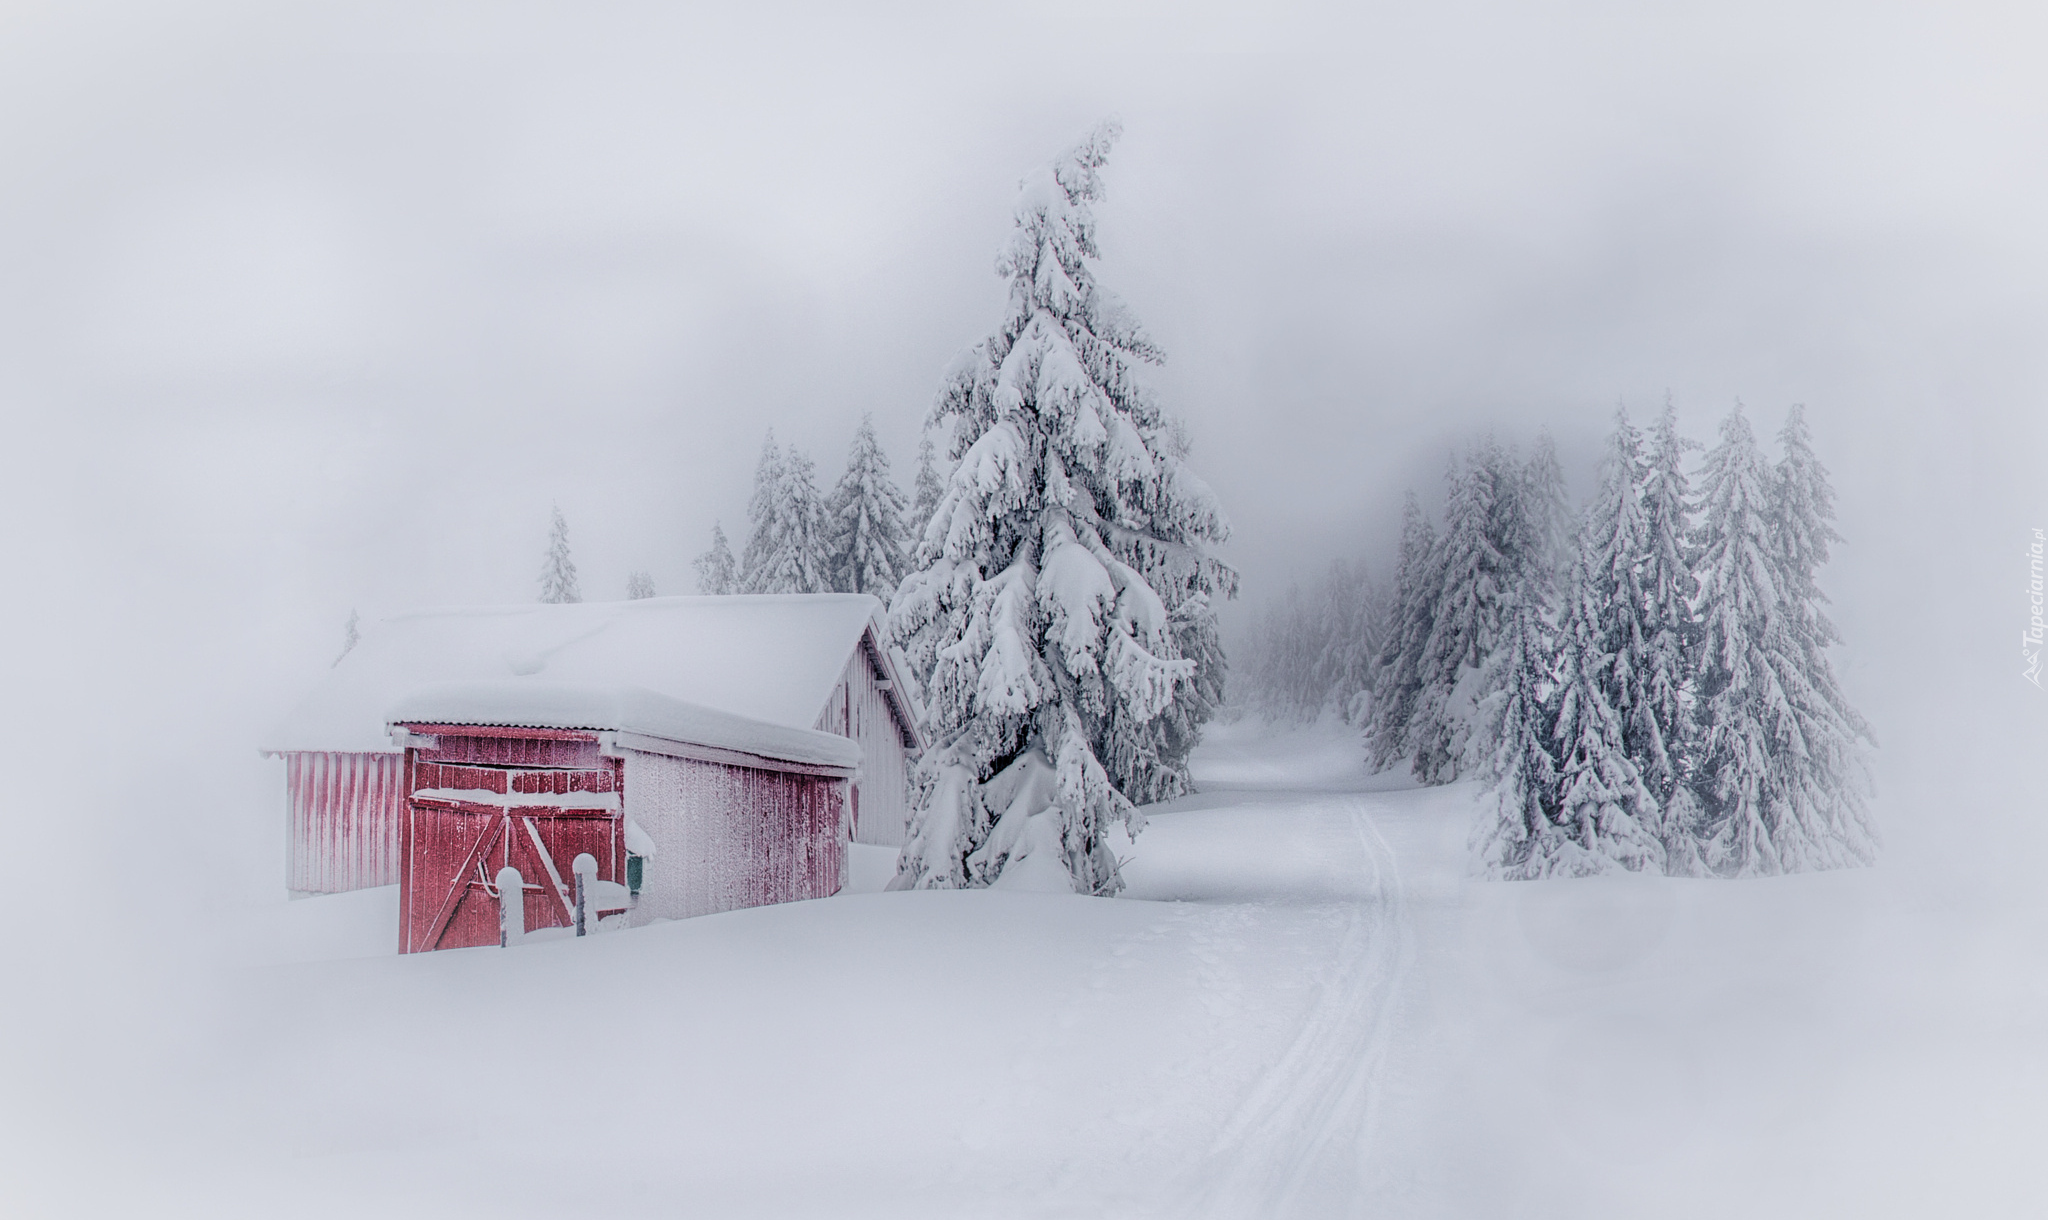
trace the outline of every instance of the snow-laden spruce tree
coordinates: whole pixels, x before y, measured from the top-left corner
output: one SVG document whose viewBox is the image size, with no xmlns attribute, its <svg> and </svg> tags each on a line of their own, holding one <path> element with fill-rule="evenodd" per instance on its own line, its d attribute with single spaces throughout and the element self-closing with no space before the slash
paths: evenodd
<svg viewBox="0 0 2048 1220">
<path fill-rule="evenodd" d="M 1504 597 L 1511 591 L 1520 557 L 1515 551 L 1530 531 L 1521 518 L 1520 472 L 1490 436 L 1471 452 L 1450 481 L 1438 566 L 1438 594 L 1430 635 L 1423 647 L 1418 675 L 1420 688 L 1409 727 L 1414 749 L 1413 774 L 1428 784 L 1455 781 L 1472 733 L 1480 672 L 1497 642 Z"/>
<path fill-rule="evenodd" d="M 1010 282 L 1009 306 L 998 329 L 955 362 L 932 412 L 931 426 L 951 426 L 953 473 L 920 542 L 918 564 L 891 605 L 890 625 L 925 689 L 932 745 L 919 761 L 916 802 L 895 888 L 1014 884 L 1108 895 L 1122 885 L 1105 835 L 1111 824 L 1143 825 L 1133 802 L 1187 790 L 1185 758 L 1207 709 L 1202 669 L 1220 683 L 1221 655 L 1187 656 L 1214 640 L 1209 598 L 1233 592 L 1234 576 L 1204 552 L 1227 533 L 1212 493 L 1184 464 L 1185 445 L 1135 373 L 1161 356 L 1124 307 L 1095 281 L 1096 245 L 1091 205 L 1103 195 L 1098 173 L 1118 132 L 1108 123 L 1022 184 L 1013 234 L 997 265 Z"/>
<path fill-rule="evenodd" d="M 1503 608 L 1502 638 L 1486 666 L 1483 695 L 1476 710 L 1485 748 L 1474 760 L 1474 770 L 1485 784 L 1481 813 L 1470 840 L 1477 873 L 1496 880 L 1542 878 L 1563 850 L 1565 834 L 1557 819 L 1559 789 L 1555 747 L 1554 666 L 1556 636 L 1537 585 L 1520 587 Z"/>
<path fill-rule="evenodd" d="M 1626 728 L 1632 756 L 1662 811 L 1660 829 L 1666 853 L 1666 871 L 1673 875 L 1697 875 L 1705 870 L 1698 849 L 1700 810 L 1692 788 L 1696 734 L 1692 713 L 1692 676 L 1699 658 L 1699 628 L 1692 609 L 1696 586 L 1689 549 L 1690 487 L 1684 468 L 1686 451 L 1699 445 L 1678 433 L 1675 410 L 1667 397 L 1645 458 L 1640 494 L 1644 541 L 1636 584 L 1642 599 L 1640 619 L 1644 639 L 1635 677 L 1640 701 L 1633 707 Z"/>
<path fill-rule="evenodd" d="M 785 453 L 777 446 L 771 429 L 764 444 L 749 505 L 750 537 L 740 560 L 738 591 L 753 594 L 817 593 L 831 590 L 827 572 L 828 548 L 824 510 L 811 461 L 792 445 Z"/>
<path fill-rule="evenodd" d="M 1662 807 L 1646 784 L 1637 760 L 1643 742 L 1636 726 L 1649 699 L 1644 686 L 1647 634 L 1642 615 L 1646 600 L 1639 583 L 1648 549 L 1648 530 L 1639 493 L 1644 474 L 1640 432 L 1618 407 L 1597 490 L 1587 510 L 1578 559 L 1567 584 L 1568 601 L 1559 634 L 1556 744 L 1560 775 L 1558 820 L 1575 848 L 1551 857 L 1548 867 L 1570 876 L 1619 867 L 1634 871 L 1663 867 L 1666 842 L 1687 837 L 1689 829 L 1664 827 Z"/>
<path fill-rule="evenodd" d="M 1839 696 L 1824 652 L 1834 630 L 1818 609 L 1813 573 L 1831 540 L 1831 493 L 1807 446 L 1803 420 L 1797 413 L 1786 425 L 1786 455 L 1776 470 L 1766 466 L 1739 404 L 1722 424 L 1720 444 L 1708 453 L 1701 476 L 1702 518 L 1698 527 L 1698 606 L 1702 635 L 1698 694 L 1700 757 L 1697 784 L 1708 834 L 1707 862 L 1717 873 L 1739 877 L 1868 864 L 1876 844 L 1861 805 L 1854 741 L 1868 732 Z"/>
<path fill-rule="evenodd" d="M 711 547 L 692 560 L 699 593 L 707 595 L 729 595 L 738 592 L 738 567 L 720 522 L 715 521 Z"/>
<path fill-rule="evenodd" d="M 1623 740 L 1623 716 L 1610 697 L 1617 687 L 1615 654 L 1608 651 L 1602 634 L 1611 616 L 1605 593 L 1608 583 L 1597 569 L 1607 558 L 1601 536 L 1606 526 L 1592 516 L 1566 584 L 1567 602 L 1558 634 L 1554 726 L 1551 733 L 1557 766 L 1557 837 L 1536 842 L 1528 868 L 1531 876 L 1582 876 L 1619 871 L 1662 871 L 1664 852 L 1656 831 L 1657 807 Z"/>
<path fill-rule="evenodd" d="M 1425 649 L 1432 634 L 1442 576 L 1439 542 L 1414 491 L 1405 495 L 1392 624 L 1373 662 L 1373 696 L 1364 731 L 1369 763 L 1373 771 L 1383 771 L 1414 753 L 1411 724 L 1422 693 Z"/>
<path fill-rule="evenodd" d="M 779 500 L 784 477 L 784 460 L 772 427 L 766 433 L 757 465 L 747 511 L 749 528 L 746 542 L 740 554 L 736 589 L 741 592 L 756 592 L 750 586 L 752 578 L 766 563 L 775 550 L 781 521 Z"/>
<path fill-rule="evenodd" d="M 1737 875 L 1782 872 L 1773 832 L 1768 784 L 1776 724 L 1790 713 L 1777 678 L 1772 636 L 1785 633 L 1778 607 L 1776 548 L 1771 535 L 1770 474 L 1739 404 L 1720 425 L 1721 441 L 1706 456 L 1701 473 L 1701 519 L 1697 527 L 1697 606 L 1702 631 L 1699 679 L 1700 754 L 1699 790 L 1711 840 L 1708 855 L 1716 871 Z"/>
<path fill-rule="evenodd" d="M 828 567 L 831 587 L 841 592 L 870 593 L 887 603 L 909 568 L 904 520 L 905 498 L 890 476 L 889 462 L 875 435 L 871 416 L 864 415 L 851 447 L 846 469 L 827 502 L 826 514 L 829 536 Z"/>
<path fill-rule="evenodd" d="M 570 554 L 566 521 L 558 505 L 553 507 L 547 552 L 539 579 L 541 586 L 540 601 L 544 603 L 572 603 L 581 601 L 576 569 Z"/>
<path fill-rule="evenodd" d="M 928 431 L 920 439 L 918 450 L 918 466 L 913 485 L 913 501 L 907 521 L 908 527 L 907 548 L 914 560 L 917 546 L 934 514 L 945 491 L 946 481 L 937 468 L 935 445 Z"/>
<path fill-rule="evenodd" d="M 1778 809 L 1774 837 L 1783 871 L 1799 871 L 1869 864 L 1875 860 L 1878 840 L 1864 802 L 1867 781 L 1858 743 L 1873 740 L 1868 724 L 1847 702 L 1835 678 L 1826 650 L 1841 637 L 1819 605 L 1827 600 L 1816 584 L 1817 569 L 1828 560 L 1830 543 L 1842 541 L 1832 525 L 1834 493 L 1812 449 L 1802 405 L 1792 406 L 1779 435 L 1781 457 L 1772 472 L 1769 505 L 1779 569 L 1779 610 L 1785 633 L 1784 690 L 1788 714 L 1777 730 L 1770 785 Z"/>
<path fill-rule="evenodd" d="M 626 596 L 628 600 L 650 599 L 656 596 L 656 590 L 650 573 L 643 570 L 635 570 L 629 573 Z"/>
</svg>

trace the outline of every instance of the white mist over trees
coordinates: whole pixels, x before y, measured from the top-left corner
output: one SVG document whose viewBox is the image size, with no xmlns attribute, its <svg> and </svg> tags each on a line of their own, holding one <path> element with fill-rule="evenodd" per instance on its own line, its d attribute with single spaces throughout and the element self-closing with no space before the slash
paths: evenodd
<svg viewBox="0 0 2048 1220">
<path fill-rule="evenodd" d="M 1430 636 L 1441 582 L 1436 560 L 1437 536 L 1413 491 L 1405 494 L 1393 618 L 1369 667 L 1371 702 L 1364 733 L 1369 764 L 1375 770 L 1383 770 L 1414 753 L 1408 727 L 1422 690 L 1421 661 Z"/>
<path fill-rule="evenodd" d="M 1335 560 L 1320 582 L 1305 591 L 1297 585 L 1263 609 L 1248 642 L 1233 667 L 1233 700 L 1280 721 L 1306 722 L 1334 713 L 1348 723 L 1359 723 L 1367 710 L 1373 661 L 1394 623 L 1394 589 L 1375 579 L 1366 563 Z"/>
<path fill-rule="evenodd" d="M 1738 403 L 1693 477 L 1669 401 L 1648 437 L 1618 409 L 1595 493 L 1574 526 L 1558 462 L 1546 436 L 1523 464 L 1487 438 L 1448 471 L 1442 532 L 1410 493 L 1391 596 L 1341 565 L 1309 596 L 1295 591 L 1263 617 L 1247 656 L 1249 703 L 1299 719 L 1334 710 L 1362 728 L 1373 768 L 1404 764 L 1428 784 L 1476 775 L 1487 789 L 1471 840 L 1475 868 L 1493 878 L 1574 876 L 1626 870 L 1685 875 L 1751 876 L 1868 864 L 1876 857 L 1860 749 L 1870 730 L 1841 694 L 1826 649 L 1839 641 L 1814 577 L 1834 541 L 1832 494 L 1798 406 L 1787 415 L 1776 465 L 1766 463 Z"/>
<path fill-rule="evenodd" d="M 1021 185 L 1014 231 L 997 267 L 1010 281 L 1009 307 L 997 331 L 956 360 L 932 413 L 931 426 L 949 425 L 954 468 L 890 614 L 891 631 L 923 685 L 933 743 L 919 762 L 916 805 L 895 888 L 1023 885 L 1109 895 L 1122 885 L 1104 835 L 1110 824 L 1143 825 L 1134 803 L 1187 791 L 1186 756 L 1221 692 L 1222 667 L 1210 598 L 1234 593 L 1235 577 L 1203 549 L 1228 533 L 1212 493 L 1185 465 L 1186 445 L 1135 373 L 1161 356 L 1120 302 L 1096 284 L 1093 204 L 1102 197 L 1101 169 L 1119 129 L 1105 125 Z"/>
<path fill-rule="evenodd" d="M 711 547 L 692 560 L 699 593 L 710 595 L 729 595 L 738 592 L 738 567 L 720 522 L 714 521 Z"/>
<path fill-rule="evenodd" d="M 541 586 L 540 601 L 544 603 L 573 603 L 582 601 L 578 585 L 576 568 L 570 553 L 566 521 L 558 505 L 553 507 L 547 550 L 539 580 Z"/>
<path fill-rule="evenodd" d="M 629 574 L 626 595 L 628 600 L 650 599 L 656 596 L 656 590 L 651 574 L 643 570 L 635 570 Z"/>
</svg>

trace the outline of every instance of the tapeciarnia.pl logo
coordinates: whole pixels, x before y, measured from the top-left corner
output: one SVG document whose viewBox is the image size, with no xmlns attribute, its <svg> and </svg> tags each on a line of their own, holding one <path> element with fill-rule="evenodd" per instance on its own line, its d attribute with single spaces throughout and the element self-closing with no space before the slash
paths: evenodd
<svg viewBox="0 0 2048 1220">
<path fill-rule="evenodd" d="M 2022 648 L 2025 665 L 2022 675 L 2040 689 L 2044 630 L 2044 531 L 2036 527 L 2029 551 L 2030 567 L 2029 591 L 2031 614 L 2028 630 L 2023 634 Z"/>
</svg>

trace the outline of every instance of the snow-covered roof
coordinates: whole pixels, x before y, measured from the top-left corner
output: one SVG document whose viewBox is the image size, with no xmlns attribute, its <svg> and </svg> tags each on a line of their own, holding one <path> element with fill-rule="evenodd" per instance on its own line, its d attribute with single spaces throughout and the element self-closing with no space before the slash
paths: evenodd
<svg viewBox="0 0 2048 1220">
<path fill-rule="evenodd" d="M 391 748 L 385 729 L 386 715 L 407 693 L 430 683 L 524 679 L 599 686 L 634 685 L 663 696 L 788 728 L 811 730 L 862 637 L 882 612 L 878 600 L 864 593 L 811 595 L 675 597 L 603 603 L 539 604 L 421 610 L 377 621 L 302 703 L 266 738 L 265 750 L 385 751 Z"/>
<path fill-rule="evenodd" d="M 853 770 L 862 761 L 859 743 L 838 735 L 743 717 L 669 697 L 639 686 L 563 683 L 534 678 L 503 678 L 483 681 L 434 683 L 409 693 L 389 708 L 384 718 L 389 724 L 527 727 L 628 732 L 696 746 L 708 746 L 773 759 Z"/>
</svg>

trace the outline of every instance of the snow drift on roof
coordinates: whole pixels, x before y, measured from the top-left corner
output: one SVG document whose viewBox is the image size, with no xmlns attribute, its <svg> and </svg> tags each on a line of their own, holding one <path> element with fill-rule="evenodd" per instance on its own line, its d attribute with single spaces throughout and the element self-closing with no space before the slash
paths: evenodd
<svg viewBox="0 0 2048 1220">
<path fill-rule="evenodd" d="M 267 750 L 389 751 L 384 715 L 405 694 L 427 683 L 531 677 L 556 682 L 606 686 L 631 685 L 712 709 L 792 728 L 812 729 L 869 622 L 880 614 L 880 602 L 864 593 L 772 596 L 674 597 L 603 603 L 547 604 L 425 610 L 398 615 L 373 624 L 319 686 L 268 737 Z"/>
<path fill-rule="evenodd" d="M 860 744 L 835 734 L 768 723 L 696 705 L 640 687 L 562 683 L 530 678 L 512 678 L 473 682 L 436 683 L 413 691 L 394 704 L 382 719 L 389 724 L 440 724 L 626 731 L 683 743 L 743 752 L 767 758 L 845 768 L 857 767 L 861 759 Z"/>
</svg>

